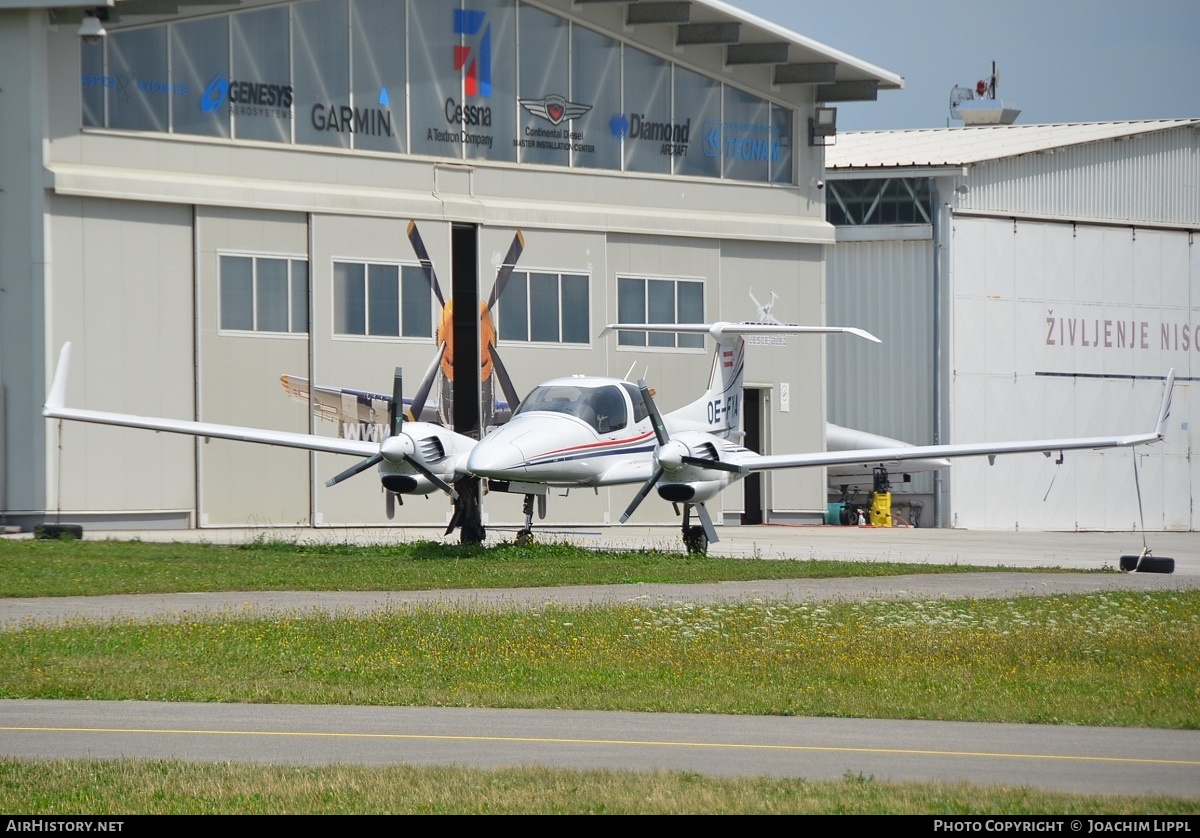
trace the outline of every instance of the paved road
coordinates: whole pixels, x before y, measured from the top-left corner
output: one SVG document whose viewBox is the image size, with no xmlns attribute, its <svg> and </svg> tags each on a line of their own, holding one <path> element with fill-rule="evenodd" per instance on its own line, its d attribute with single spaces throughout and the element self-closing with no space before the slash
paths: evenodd
<svg viewBox="0 0 1200 838">
<path fill-rule="evenodd" d="M 141 757 L 284 763 L 467 764 L 482 767 L 536 764 L 558 767 L 685 770 L 712 775 L 762 775 L 833 779 L 857 773 L 890 780 L 940 780 L 1101 793 L 1157 793 L 1200 799 L 1200 731 L 1181 731 L 880 720 L 435 708 L 332 707 L 120 702 L 0 701 L 0 754 L 17 757 Z M 769 582 L 421 592 L 227 593 L 44 599 L 0 599 L 0 626 L 11 630 L 35 622 L 122 615 L 151 620 L 204 613 L 226 619 L 273 610 L 322 610 L 345 613 L 446 602 L 473 607 L 525 607 L 551 602 L 575 605 L 606 602 L 713 601 L 751 598 L 836 599 L 1031 595 L 1118 589 L 1155 590 L 1200 587 L 1194 534 L 1155 534 L 1149 537 L 1157 555 L 1175 554 L 1177 574 L 1033 574 L 1017 572 Z M 831 528 L 761 528 L 760 534 L 728 537 L 722 542 L 732 555 L 827 558 L 836 550 L 861 558 L 974 564 L 1041 565 L 1091 569 L 1115 565 L 1118 555 L 1139 550 L 1142 538 L 1129 534 L 985 534 L 954 531 L 862 531 Z M 575 536 L 576 540 L 613 538 L 600 533 Z M 377 536 L 356 532 L 349 537 L 378 541 Z"/>
<path fill-rule="evenodd" d="M 1120 590 L 1150 591 L 1200 588 L 1200 575 L 995 572 L 825 579 L 805 579 L 695 584 L 635 584 L 507 589 L 449 589 L 426 591 L 227 592 L 42 598 L 0 598 L 0 630 L 76 618 L 99 619 L 118 617 L 146 620 L 177 619 L 201 616 L 227 618 L 260 616 L 265 613 L 318 611 L 331 614 L 369 613 L 377 611 L 436 605 L 483 609 L 536 607 L 550 603 L 569 606 L 622 603 L 651 605 L 680 601 L 706 603 L 769 599 L 800 601 L 887 599 L 995 598 Z"/>
<path fill-rule="evenodd" d="M 10 757 L 178 758 L 196 761 L 292 764 L 461 764 L 485 768 L 534 764 L 558 768 L 689 771 L 712 776 L 766 776 L 837 780 L 849 773 L 896 781 L 966 781 L 981 785 L 1026 786 L 1073 792 L 1167 795 L 1200 799 L 1200 731 L 1165 731 L 1078 727 L 944 722 L 563 711 L 388 707 L 338 707 L 90 701 L 0 701 L 0 753 Z"/>
</svg>

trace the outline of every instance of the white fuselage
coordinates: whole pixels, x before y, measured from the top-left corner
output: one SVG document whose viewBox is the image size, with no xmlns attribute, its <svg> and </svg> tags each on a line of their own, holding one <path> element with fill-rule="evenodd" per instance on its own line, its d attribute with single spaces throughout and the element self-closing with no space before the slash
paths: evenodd
<svg viewBox="0 0 1200 838">
<path fill-rule="evenodd" d="M 568 487 L 592 487 L 645 480 L 651 474 L 656 438 L 637 391 L 632 385 L 611 378 L 575 377 L 550 380 L 533 391 L 508 423 L 486 435 L 473 449 L 467 461 L 470 472 L 490 479 Z"/>
</svg>

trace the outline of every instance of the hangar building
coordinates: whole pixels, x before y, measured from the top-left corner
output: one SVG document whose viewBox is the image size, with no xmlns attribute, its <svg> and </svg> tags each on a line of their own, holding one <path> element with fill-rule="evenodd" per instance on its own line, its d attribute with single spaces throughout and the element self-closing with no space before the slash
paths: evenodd
<svg viewBox="0 0 1200 838">
<path fill-rule="evenodd" d="M 1012 125 L 842 134 L 827 154 L 828 217 L 838 231 L 828 257 L 828 320 L 869 328 L 890 347 L 886 364 L 857 344 L 829 342 L 829 421 L 915 443 L 959 442 L 1097 435 L 1150 430 L 1169 368 L 1178 374 L 1166 443 L 1139 449 L 1136 459 L 1129 451 L 1067 453 L 1064 462 L 1033 456 L 961 459 L 937 477 L 916 474 L 911 484 L 893 483 L 900 509 L 914 499 L 930 523 L 965 528 L 1013 530 L 1140 529 L 1139 491 L 1147 530 L 1195 530 L 1200 522 L 1200 462 L 1195 417 L 1200 416 L 1200 254 L 1200 118 L 1094 124 Z"/>
<path fill-rule="evenodd" d="M 712 347 L 679 333 L 601 335 L 609 321 L 753 320 L 756 299 L 777 295 L 773 317 L 805 324 L 825 323 L 825 259 L 835 231 L 825 219 L 821 106 L 902 87 L 901 77 L 716 1 L 652 2 L 581 0 L 225 0 L 215 1 L 0 2 L 0 524 L 27 526 L 46 518 L 110 528 L 380 524 L 386 519 L 379 482 L 364 476 L 327 489 L 323 481 L 349 465 L 343 457 L 115 428 L 47 423 L 39 413 L 61 344 L 75 345 L 67 404 L 94 409 L 324 434 L 360 433 L 291 398 L 280 377 L 365 393 L 387 393 L 397 365 L 415 383 L 434 360 L 443 299 L 470 313 L 488 300 L 507 254 L 517 253 L 505 291 L 491 312 L 504 367 L 520 393 L 549 377 L 578 373 L 646 376 L 666 410 L 692 399 L 707 377 Z M 806 337 L 751 349 L 747 374 L 751 432 L 766 451 L 821 449 L 825 414 L 826 340 Z M 725 520 L 820 520 L 827 504 L 821 471 L 775 472 L 722 498 Z M 550 497 L 548 523 L 615 521 L 632 491 Z M 450 505 L 433 496 L 411 499 L 397 512 L 397 523 L 445 524 Z M 487 497 L 487 523 L 521 521 L 519 496 Z M 477 433 L 504 397 L 495 387 L 469 411 Z M 670 506 L 655 499 L 638 510 L 639 521 L 675 521 Z M 459 328 L 460 351 L 469 353 L 480 339 Z"/>
</svg>

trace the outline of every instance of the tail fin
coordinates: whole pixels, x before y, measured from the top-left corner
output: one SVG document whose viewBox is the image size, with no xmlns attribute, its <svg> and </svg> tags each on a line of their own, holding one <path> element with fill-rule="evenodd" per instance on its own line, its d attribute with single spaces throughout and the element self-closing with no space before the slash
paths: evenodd
<svg viewBox="0 0 1200 838">
<path fill-rule="evenodd" d="M 850 327 L 831 327 L 776 324 L 715 322 L 711 324 L 672 324 L 664 328 L 664 324 L 610 324 L 605 331 L 622 330 L 627 331 L 697 333 L 708 334 L 717 342 L 708 388 L 696 401 L 669 414 L 666 418 L 671 430 L 697 430 L 725 437 L 740 430 L 742 393 L 745 364 L 745 336 L 752 336 L 778 336 L 792 334 L 850 334 L 878 343 L 879 339 L 864 330 Z"/>
</svg>

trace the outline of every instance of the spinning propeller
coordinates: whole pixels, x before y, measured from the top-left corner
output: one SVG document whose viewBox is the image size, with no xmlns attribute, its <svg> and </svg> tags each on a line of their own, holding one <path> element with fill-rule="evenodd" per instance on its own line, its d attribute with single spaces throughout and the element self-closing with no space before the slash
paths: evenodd
<svg viewBox="0 0 1200 838">
<path fill-rule="evenodd" d="M 638 384 L 641 397 L 651 419 L 658 444 L 655 454 L 655 470 L 651 477 L 645 482 L 621 517 L 620 522 L 625 523 L 662 477 L 667 473 L 676 474 L 686 466 L 694 466 L 733 473 L 743 474 L 747 471 L 746 467 L 723 462 L 719 459 L 695 457 L 686 443 L 681 440 L 670 438 L 666 432 L 665 423 L 653 400 L 650 390 L 644 380 L 639 380 Z"/>
<path fill-rule="evenodd" d="M 405 462 L 437 487 L 457 501 L 458 495 L 454 488 L 433 472 L 416 456 L 416 444 L 412 437 L 403 432 L 404 413 L 402 396 L 403 386 L 402 370 L 398 366 L 395 371 L 393 391 L 389 409 L 388 436 L 381 442 L 379 452 L 343 471 L 326 482 L 326 487 L 331 487 L 384 461 L 398 465 Z M 394 516 L 394 493 L 389 490 L 387 494 L 389 519 Z"/>
</svg>

